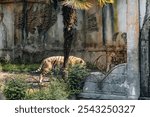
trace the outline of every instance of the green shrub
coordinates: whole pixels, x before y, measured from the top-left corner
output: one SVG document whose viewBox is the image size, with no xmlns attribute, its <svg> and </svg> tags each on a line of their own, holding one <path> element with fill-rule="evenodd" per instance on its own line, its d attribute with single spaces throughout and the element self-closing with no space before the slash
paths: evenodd
<svg viewBox="0 0 150 117">
<path fill-rule="evenodd" d="M 6 57 L 0 57 L 0 63 L 2 64 L 6 64 L 10 63 L 10 58 L 5 56 Z"/>
<path fill-rule="evenodd" d="M 41 90 L 37 91 L 34 93 L 34 92 L 28 95 L 27 95 L 26 99 L 35 100 L 62 100 L 67 99 L 67 98 L 69 95 L 68 90 L 66 86 L 67 86 L 66 83 L 62 82 L 64 81 L 60 81 L 57 79 L 53 79 L 53 81 L 52 81 L 48 84 L 48 88 L 42 88 Z"/>
<path fill-rule="evenodd" d="M 6 82 L 8 83 L 5 84 L 3 92 L 6 98 L 10 100 L 21 100 L 25 98 L 26 94 L 27 85 L 26 85 L 25 81 L 24 81 L 20 79 L 12 79 Z"/>
<path fill-rule="evenodd" d="M 26 82 L 25 81 L 23 75 L 21 79 L 21 76 L 15 76 L 16 79 L 9 80 L 5 85 L 4 88 L 3 92 L 5 96 L 7 99 L 16 100 L 24 99 L 39 100 L 54 100 L 69 99 L 67 98 L 71 95 L 77 94 L 81 92 L 83 87 L 84 81 L 87 75 L 89 75 L 89 70 L 84 66 L 76 65 L 74 66 L 69 68 L 68 71 L 68 77 L 64 83 L 64 80 L 60 79 L 59 72 L 60 74 L 59 70 L 56 69 L 55 73 L 52 75 L 50 76 L 53 77 L 50 82 L 46 87 L 42 87 L 41 89 L 34 89 L 37 91 L 33 92 L 27 93 L 27 88 L 29 88 Z M 11 67 L 7 69 L 19 70 L 17 69 L 20 67 L 13 65 L 15 66 L 9 64 L 8 66 Z M 32 65 L 31 68 L 28 65 L 28 70 L 30 69 L 34 67 Z M 25 65 L 23 66 L 22 64 L 22 70 L 25 66 Z M 58 77 L 59 75 L 59 79 Z M 35 88 L 34 86 L 33 88 Z"/>
<path fill-rule="evenodd" d="M 85 79 L 89 74 L 89 70 L 84 66 L 78 65 L 76 65 L 74 66 L 69 69 L 68 80 L 68 84 L 70 91 L 71 94 L 69 95 L 77 94 L 81 92 L 84 84 Z"/>
<path fill-rule="evenodd" d="M 86 64 L 87 68 L 93 70 L 93 71 L 98 70 L 98 66 L 97 68 L 96 64 L 88 62 Z"/>
<path fill-rule="evenodd" d="M 76 65 L 75 65 L 71 67 L 68 68 L 68 78 L 66 78 L 66 83 L 68 84 L 66 84 L 68 88 L 69 92 L 69 95 L 72 95 L 77 94 L 81 92 L 84 84 L 85 78 L 89 75 L 90 71 L 85 67 L 87 66 L 82 66 L 78 64 Z M 60 76 L 61 71 L 60 71 L 61 69 L 60 68 L 56 68 L 52 73 L 52 75 L 53 77 L 62 78 L 61 74 Z"/>
</svg>

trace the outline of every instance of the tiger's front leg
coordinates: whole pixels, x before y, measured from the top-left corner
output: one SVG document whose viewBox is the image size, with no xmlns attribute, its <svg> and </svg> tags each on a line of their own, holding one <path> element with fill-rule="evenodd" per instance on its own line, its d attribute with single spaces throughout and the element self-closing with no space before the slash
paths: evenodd
<svg viewBox="0 0 150 117">
<path fill-rule="evenodd" d="M 41 73 L 39 78 L 39 82 L 42 83 L 43 81 L 43 74 Z"/>
<path fill-rule="evenodd" d="M 45 75 L 48 74 L 49 71 L 47 70 L 41 73 L 39 78 L 39 82 L 42 83 Z"/>
</svg>

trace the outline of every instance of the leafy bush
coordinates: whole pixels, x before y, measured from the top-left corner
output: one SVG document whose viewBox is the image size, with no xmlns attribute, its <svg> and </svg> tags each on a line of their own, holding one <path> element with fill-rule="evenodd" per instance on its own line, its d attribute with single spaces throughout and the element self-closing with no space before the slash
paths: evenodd
<svg viewBox="0 0 150 117">
<path fill-rule="evenodd" d="M 84 65 L 84 67 L 80 65 L 76 65 L 74 66 L 69 68 L 68 70 L 69 74 L 68 75 L 68 79 L 65 80 L 67 81 L 65 81 L 61 79 L 60 80 L 59 72 L 60 74 L 60 69 L 55 69 L 54 73 L 51 74 L 54 74 L 50 77 L 53 77 L 53 81 L 52 79 L 48 85 L 48 88 L 43 88 L 40 90 L 32 93 L 27 96 L 26 99 L 39 100 L 55 100 L 68 99 L 69 96 L 80 93 L 83 87 L 84 81 L 87 75 L 89 75 L 89 71 Z"/>
<path fill-rule="evenodd" d="M 50 82 L 48 88 L 45 88 L 44 90 L 44 88 L 38 91 L 32 93 L 28 95 L 27 95 L 26 99 L 35 100 L 62 100 L 67 99 L 67 98 L 69 94 L 66 86 L 68 86 L 62 81 L 57 80 L 59 79 L 54 79 L 54 80 Z"/>
<path fill-rule="evenodd" d="M 60 72 L 56 69 L 55 73 L 50 77 L 53 77 L 48 85 L 45 83 L 43 84 L 47 86 L 40 89 L 37 89 L 37 87 L 32 87 L 37 91 L 33 92 L 27 93 L 27 89 L 30 89 L 27 84 L 24 79 L 25 79 L 24 76 L 15 76 L 16 79 L 9 80 L 5 85 L 4 88 L 3 92 L 5 96 L 7 99 L 16 100 L 24 99 L 39 100 L 54 100 L 69 99 L 67 98 L 71 95 L 77 94 L 81 92 L 83 87 L 84 81 L 87 75 L 89 75 L 89 70 L 84 66 L 76 65 L 74 66 L 69 68 L 68 71 L 68 79 L 67 77 L 66 81 L 62 80 L 60 76 L 59 75 Z M 18 66 L 14 66 L 9 64 L 8 66 L 10 67 L 9 70 L 13 68 L 13 70 L 18 70 L 19 67 Z M 26 66 L 25 65 L 21 65 L 22 69 Z M 30 69 L 29 65 L 28 67 L 28 71 Z M 33 68 L 33 67 L 34 66 L 30 67 Z M 35 86 L 37 84 L 33 85 Z"/>
<path fill-rule="evenodd" d="M 86 64 L 87 68 L 92 70 L 93 71 L 98 70 L 98 66 L 97 68 L 96 64 L 88 62 Z"/>
<path fill-rule="evenodd" d="M 25 98 L 26 94 L 27 85 L 26 85 L 25 81 L 24 81 L 20 79 L 12 79 L 6 82 L 8 83 L 5 84 L 3 92 L 6 98 L 10 100 L 21 100 Z"/>
<path fill-rule="evenodd" d="M 11 56 L 7 55 L 3 57 L 0 57 L 0 63 L 5 64 L 11 63 L 10 62 L 10 57 Z"/>
<path fill-rule="evenodd" d="M 78 65 L 76 65 L 74 66 L 69 69 L 68 80 L 68 84 L 70 91 L 71 95 L 80 93 L 83 87 L 86 76 L 90 75 L 89 74 L 89 70 L 84 66 Z"/>
</svg>

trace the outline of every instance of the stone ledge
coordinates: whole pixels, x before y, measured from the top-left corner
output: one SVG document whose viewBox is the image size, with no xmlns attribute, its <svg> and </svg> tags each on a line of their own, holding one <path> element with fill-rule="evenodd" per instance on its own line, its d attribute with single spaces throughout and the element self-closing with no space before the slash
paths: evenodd
<svg viewBox="0 0 150 117">
<path fill-rule="evenodd" d="M 126 100 L 129 98 L 126 96 L 116 95 L 104 94 L 100 94 L 96 93 L 98 94 L 94 93 L 82 93 L 78 95 L 78 98 L 81 99 L 87 99 L 91 100 L 89 99 L 96 100 Z"/>
</svg>

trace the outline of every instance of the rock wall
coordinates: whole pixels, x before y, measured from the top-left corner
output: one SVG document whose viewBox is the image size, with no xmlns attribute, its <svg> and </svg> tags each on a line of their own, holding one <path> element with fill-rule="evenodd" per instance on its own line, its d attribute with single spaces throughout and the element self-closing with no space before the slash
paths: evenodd
<svg viewBox="0 0 150 117">
<path fill-rule="evenodd" d="M 127 99 L 128 97 L 127 91 L 129 88 L 129 86 L 127 82 L 127 64 L 122 64 L 115 66 L 113 69 L 106 74 L 104 74 L 100 72 L 95 72 L 91 73 L 91 75 L 87 77 L 83 88 L 83 92 L 78 96 L 82 99 Z"/>
<path fill-rule="evenodd" d="M 146 7 L 145 6 L 145 0 L 133 0 L 129 2 L 129 0 L 124 0 L 121 3 L 120 0 L 116 0 L 114 5 L 107 5 L 101 9 L 94 7 L 87 11 L 78 11 L 78 22 L 76 39 L 73 44 L 71 54 L 83 58 L 87 62 L 94 64 L 98 67 L 102 74 L 107 74 L 111 72 L 115 66 L 119 66 L 121 64 L 127 63 L 127 67 L 123 67 L 124 70 L 120 73 L 119 69 L 107 77 L 105 82 L 100 86 L 98 86 L 98 90 L 104 92 L 109 91 L 108 95 L 104 95 L 103 99 L 112 94 L 112 100 L 114 96 L 114 89 L 119 89 L 117 93 L 119 92 L 122 97 L 118 98 L 127 99 L 138 99 L 140 91 L 139 74 L 139 27 L 142 27 L 144 19 L 144 16 L 139 14 L 139 7 L 140 9 L 140 14 L 144 13 L 142 6 Z M 3 19 L 3 23 L 0 27 L 4 31 L 0 31 L 0 34 L 4 34 L 3 38 L 0 38 L 0 56 L 4 57 L 9 54 L 13 61 L 17 61 L 19 60 L 24 63 L 35 62 L 39 62 L 44 58 L 49 56 L 58 55 L 63 55 L 63 28 L 61 8 L 55 9 L 47 1 L 41 0 L 30 0 L 23 2 L 20 0 L 12 1 L 14 0 L 9 0 L 5 1 L 0 1 L 0 10 L 4 15 Z M 99 77 L 97 77 L 93 84 L 92 84 L 90 88 L 93 88 L 94 84 Z M 144 40 L 142 44 L 147 46 L 146 49 L 149 47 L 145 43 L 145 35 Z M 144 60 L 148 58 L 149 54 L 145 54 L 147 55 L 142 59 Z M 147 14 L 149 14 L 149 7 L 147 7 Z M 141 48 L 144 53 L 146 48 Z M 114 81 L 116 84 L 112 85 Z M 98 95 L 94 93 L 95 97 Z M 143 82 L 147 81 L 146 78 Z M 97 91 L 97 88 L 93 89 Z M 6 43 L 5 45 L 1 43 Z M 141 3 L 139 6 L 139 2 Z M 109 85 L 110 87 L 106 86 Z"/>
<path fill-rule="evenodd" d="M 24 2 L 18 1 L 14 2 L 10 0 L 4 2 L 0 2 L 0 7 L 1 11 L 4 15 L 4 24 L 6 25 L 7 33 L 7 39 L 8 47 L 6 48 L 1 47 L 0 52 L 0 57 L 5 56 L 6 51 L 11 57 L 13 61 L 20 61 L 24 63 L 32 62 L 32 63 L 36 62 L 40 62 L 44 58 L 49 56 L 58 55 L 63 55 L 63 28 L 61 6 L 56 9 L 54 9 L 53 5 L 48 4 L 48 2 L 42 2 L 42 0 L 38 2 L 33 0 L 29 0 L 28 2 Z M 88 62 L 98 65 L 97 67 L 103 72 L 109 71 L 111 67 L 108 66 L 120 64 L 126 62 L 126 46 L 127 36 L 125 31 L 121 28 L 117 28 L 118 26 L 122 27 L 127 23 L 123 20 L 116 20 L 120 17 L 119 10 L 116 4 L 123 5 L 116 2 L 114 6 L 110 5 L 106 6 L 102 9 L 100 8 L 94 7 L 87 11 L 82 11 L 78 10 L 77 12 L 78 22 L 76 38 L 73 43 L 72 48 L 71 55 L 75 55 L 84 59 Z"/>
</svg>

